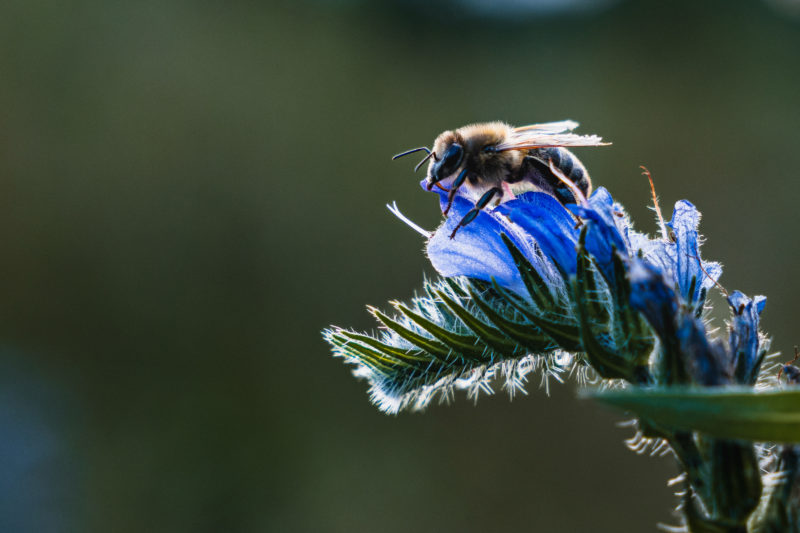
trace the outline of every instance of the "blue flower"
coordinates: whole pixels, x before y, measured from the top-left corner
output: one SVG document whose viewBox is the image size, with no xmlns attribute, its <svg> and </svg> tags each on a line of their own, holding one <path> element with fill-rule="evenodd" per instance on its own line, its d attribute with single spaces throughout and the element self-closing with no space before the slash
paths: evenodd
<svg viewBox="0 0 800 533">
<path fill-rule="evenodd" d="M 727 342 L 710 339 L 703 320 L 705 294 L 721 275 L 720 265 L 700 259 L 699 212 L 689 201 L 677 201 L 670 222 L 661 225 L 663 232 L 654 238 L 634 230 L 624 208 L 601 186 L 587 199 L 565 206 L 552 196 L 541 192 L 527 192 L 475 213 L 476 195 L 464 189 L 448 199 L 447 183 L 440 183 L 445 189 L 434 189 L 446 218 L 435 232 L 424 231 L 393 208 L 394 213 L 427 238 L 426 251 L 433 266 L 443 278 L 458 278 L 425 283 L 425 293 L 408 303 L 392 302 L 394 313 L 370 309 L 383 328 L 376 336 L 332 327 L 324 333 L 336 353 L 356 366 L 357 375 L 368 379 L 374 402 L 387 412 L 423 408 L 435 397 L 448 399 L 454 389 L 467 389 L 472 396 L 491 389 L 489 382 L 494 375 L 503 375 L 509 392 L 520 389 L 528 373 L 540 365 L 554 373 L 589 365 L 602 379 L 619 379 L 638 385 L 700 384 L 707 386 L 734 383 L 753 384 L 767 347 L 757 328 L 764 297 L 749 298 L 735 291 L 728 299 L 734 314 Z M 499 291 L 482 282 L 497 283 Z M 459 227 L 466 216 L 470 222 Z M 420 184 L 427 191 L 427 179 Z"/>
<path fill-rule="evenodd" d="M 531 191 L 483 210 L 451 238 L 460 221 L 474 209 L 475 198 L 460 189 L 448 210 L 448 191 L 434 189 L 447 216 L 441 226 L 428 237 L 427 254 L 434 268 L 444 277 L 462 277 L 495 282 L 533 304 L 534 313 L 523 314 L 556 342 L 586 352 L 590 362 L 604 375 L 649 383 L 648 361 L 654 346 L 658 345 L 661 353 L 655 379 L 673 383 L 697 383 L 707 385 L 754 381 L 764 350 L 758 334 L 758 314 L 764 302 L 735 293 L 730 301 L 735 314 L 728 344 L 710 341 L 701 318 L 707 291 L 721 275 L 721 265 L 700 258 L 699 212 L 689 201 L 677 201 L 670 221 L 662 226 L 662 235 L 652 238 L 634 230 L 624 208 L 601 186 L 586 200 L 564 206 L 551 195 Z M 524 278 L 519 263 L 502 238 L 504 234 L 541 278 L 534 283 Z M 539 293 L 543 281 L 549 294 Z"/>
<path fill-rule="evenodd" d="M 545 279 L 562 290 L 577 267 L 577 247 L 581 223 L 587 223 L 586 249 L 593 257 L 607 280 L 613 280 L 612 254 L 617 250 L 629 255 L 630 249 L 629 233 L 630 224 L 621 206 L 615 203 L 608 191 L 601 187 L 597 189 L 584 206 L 570 205 L 566 207 L 549 194 L 538 192 L 526 192 L 493 208 L 486 208 L 470 223 L 460 228 L 454 238 L 449 238 L 459 222 L 474 206 L 474 199 L 460 192 L 455 197 L 445 220 L 428 241 L 427 250 L 429 259 L 436 270 L 445 277 L 464 276 L 489 281 L 494 278 L 500 285 L 522 295 L 528 295 L 518 271 L 500 235 L 504 232 Z M 439 195 L 442 212 L 446 210 L 448 200 L 446 190 L 433 189 Z M 427 190 L 427 181 L 423 180 L 420 185 Z"/>
<path fill-rule="evenodd" d="M 571 205 L 567 206 L 575 215 L 583 219 L 588 226 L 586 240 L 586 249 L 593 256 L 604 275 L 609 282 L 613 282 L 612 263 L 612 255 L 617 252 L 630 256 L 630 243 L 628 235 L 630 228 L 630 224 L 621 206 L 616 204 L 608 191 L 600 186 L 588 200 L 587 205 Z"/>
<path fill-rule="evenodd" d="M 661 358 L 660 380 L 669 384 L 679 384 L 696 383 L 706 386 L 729 384 L 733 378 L 733 369 L 729 350 L 722 343 L 709 341 L 704 325 L 693 308 L 681 306 L 681 298 L 673 288 L 669 278 L 657 267 L 638 258 L 634 258 L 629 262 L 628 278 L 631 285 L 631 305 L 645 317 L 661 340 L 663 354 Z"/>
<path fill-rule="evenodd" d="M 519 294 L 526 294 L 512 259 L 500 237 L 504 232 L 546 278 L 561 288 L 576 271 L 576 250 L 581 224 L 587 224 L 585 247 L 613 291 L 615 283 L 613 255 L 629 258 L 639 255 L 648 264 L 656 268 L 674 286 L 681 301 L 701 312 L 705 293 L 720 277 L 722 270 L 718 263 L 702 261 L 700 257 L 699 212 L 689 201 L 676 202 L 672 218 L 667 224 L 668 234 L 655 239 L 635 231 L 623 208 L 604 187 L 599 187 L 584 204 L 563 206 L 553 197 L 544 193 L 529 192 L 482 212 L 469 224 L 460 228 L 454 240 L 449 238 L 456 225 L 473 207 L 474 200 L 460 193 L 456 197 L 445 221 L 428 242 L 428 256 L 439 273 L 446 277 L 461 275 L 486 280 L 496 279 L 499 284 Z M 448 193 L 436 189 L 444 212 Z"/>
<path fill-rule="evenodd" d="M 733 311 L 733 317 L 730 327 L 729 344 L 731 351 L 731 366 L 737 381 L 743 384 L 754 384 L 760 364 L 766 349 L 766 341 L 761 339 L 759 333 L 759 317 L 766 304 L 766 296 L 757 296 L 751 299 L 739 291 L 734 291 L 727 299 Z"/>
<path fill-rule="evenodd" d="M 703 322 L 691 313 L 681 313 L 676 316 L 677 324 L 676 338 L 677 342 L 676 362 L 684 366 L 688 382 L 708 386 L 716 386 L 729 384 L 732 378 L 728 363 L 729 359 L 727 347 L 722 342 L 709 340 Z"/>
<path fill-rule="evenodd" d="M 500 204 L 476 210 L 477 195 L 466 188 L 448 190 L 449 183 L 440 182 L 439 201 L 446 219 L 434 233 L 422 229 L 391 207 L 395 214 L 427 238 L 427 257 L 444 279 L 423 282 L 423 292 L 406 303 L 391 301 L 394 311 L 369 310 L 381 325 L 377 333 L 362 333 L 333 326 L 322 333 L 335 354 L 354 366 L 354 375 L 367 380 L 372 401 L 386 413 L 425 408 L 435 397 L 448 402 L 456 390 L 465 390 L 470 398 L 493 391 L 492 384 L 498 377 L 511 395 L 523 388 L 530 374 L 539 369 L 544 379 L 574 372 L 602 385 L 634 388 L 628 399 L 643 406 L 673 387 L 688 387 L 692 393 L 705 387 L 775 383 L 765 359 L 768 342 L 758 329 L 766 298 L 725 291 L 732 313 L 727 339 L 706 330 L 706 292 L 717 283 L 722 271 L 720 264 L 701 260 L 700 212 L 687 200 L 676 202 L 670 222 L 664 222 L 657 205 L 661 234 L 654 238 L 634 230 L 624 208 L 601 186 L 588 199 L 575 192 L 576 204 L 562 205 L 555 197 L 536 191 L 514 197 L 505 188 Z M 641 412 L 639 437 L 667 442 L 686 470 L 688 503 L 698 505 L 686 523 L 743 527 L 758 504 L 762 486 L 758 468 L 772 452 L 725 439 L 713 432 L 696 439 L 682 425 Z M 722 397 L 729 391 L 719 390 L 696 396 L 700 411 L 685 403 L 670 407 L 683 419 L 687 413 L 717 418 L 717 404 L 706 401 Z M 782 365 L 791 383 L 799 381 L 800 371 L 790 364 Z M 789 492 L 774 490 L 767 501 L 769 507 L 775 495 Z M 782 461 L 792 449 L 786 446 L 781 452 Z"/>
<path fill-rule="evenodd" d="M 679 304 L 677 296 L 660 269 L 640 259 L 635 258 L 629 263 L 628 278 L 631 288 L 630 302 L 632 307 L 641 313 L 653 328 L 660 338 L 665 339 L 674 338 L 676 329 L 675 318 L 679 308 Z"/>
<path fill-rule="evenodd" d="M 444 277 L 464 276 L 497 283 L 519 295 L 526 296 L 527 292 L 518 270 L 508 249 L 501 238 L 504 233 L 534 266 L 542 277 L 559 288 L 563 286 L 563 273 L 574 273 L 576 260 L 575 244 L 579 233 L 574 229 L 575 221 L 557 200 L 545 193 L 531 192 L 500 205 L 496 209 L 485 209 L 469 224 L 460 228 L 454 238 L 449 238 L 459 222 L 475 206 L 473 201 L 461 195 L 455 197 L 446 219 L 427 242 L 427 253 L 432 265 Z M 447 201 L 447 192 L 438 191 L 444 211 Z"/>
<path fill-rule="evenodd" d="M 671 220 L 666 224 L 669 234 L 663 239 L 646 244 L 646 259 L 669 273 L 676 284 L 683 301 L 690 305 L 697 304 L 702 305 L 703 294 L 717 282 L 722 273 L 722 268 L 719 263 L 702 261 L 700 255 L 701 239 L 698 232 L 700 214 L 694 205 L 684 199 L 676 203 Z"/>
<path fill-rule="evenodd" d="M 579 234 L 575 220 L 554 197 L 548 194 L 536 192 L 529 192 L 498 206 L 494 211 L 505 217 L 528 236 L 531 241 L 535 242 L 545 257 L 549 258 L 562 275 L 574 274 L 576 270 L 576 250 Z"/>
</svg>

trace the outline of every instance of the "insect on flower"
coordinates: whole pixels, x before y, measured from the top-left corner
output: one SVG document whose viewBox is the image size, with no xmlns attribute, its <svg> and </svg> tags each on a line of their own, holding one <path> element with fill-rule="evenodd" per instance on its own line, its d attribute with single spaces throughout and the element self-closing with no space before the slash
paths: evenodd
<svg viewBox="0 0 800 533">
<path fill-rule="evenodd" d="M 569 134 L 578 124 L 565 121 L 515 128 L 500 122 L 473 125 L 442 133 L 431 148 L 417 148 L 394 157 L 427 151 L 417 169 L 429 161 L 427 176 L 419 185 L 437 196 L 445 219 L 434 232 L 425 230 L 404 216 L 394 203 L 387 208 L 426 239 L 425 253 L 441 279 L 425 280 L 423 293 L 407 302 L 392 301 L 390 311 L 368 308 L 381 325 L 376 333 L 364 333 L 333 326 L 322 333 L 336 355 L 355 367 L 353 374 L 368 381 L 370 399 L 385 413 L 425 409 L 435 398 L 448 403 L 460 389 L 471 399 L 491 393 L 498 378 L 511 397 L 524 389 L 532 373 L 540 371 L 543 384 L 573 374 L 593 386 L 591 395 L 606 403 L 630 410 L 640 417 L 629 446 L 636 451 L 673 452 L 683 472 L 676 480 L 686 485 L 681 531 L 800 531 L 796 496 L 800 481 L 800 435 L 797 418 L 800 348 L 776 376 L 768 339 L 758 328 L 767 297 L 726 290 L 719 282 L 722 266 L 701 258 L 700 211 L 686 199 L 676 202 L 669 221 L 661 213 L 651 173 L 645 168 L 660 231 L 654 238 L 635 229 L 623 206 L 601 185 L 593 189 L 587 171 L 567 147 L 603 145 L 600 137 Z M 726 297 L 731 313 L 727 339 L 707 327 L 708 293 L 715 285 Z M 776 390 L 782 376 L 793 386 L 784 391 Z"/>
<path fill-rule="evenodd" d="M 530 125 L 516 128 L 502 122 L 494 122 L 475 124 L 444 132 L 437 137 L 432 148 L 420 147 L 395 155 L 394 159 L 420 151 L 428 152 L 426 156 L 415 168 L 415 172 L 428 160 L 427 185 L 429 191 L 435 186 L 448 193 L 447 203 L 442 212 L 447 215 L 457 195 L 466 196 L 475 206 L 463 217 L 450 236 L 454 238 L 458 230 L 475 219 L 480 211 L 490 205 L 498 205 L 524 192 L 538 191 L 550 194 L 563 204 L 576 203 L 576 190 L 584 197 L 589 196 L 592 187 L 588 172 L 576 156 L 565 147 L 608 145 L 595 135 L 580 135 L 569 132 L 579 125 L 574 121 L 566 120 L 557 122 Z"/>
</svg>

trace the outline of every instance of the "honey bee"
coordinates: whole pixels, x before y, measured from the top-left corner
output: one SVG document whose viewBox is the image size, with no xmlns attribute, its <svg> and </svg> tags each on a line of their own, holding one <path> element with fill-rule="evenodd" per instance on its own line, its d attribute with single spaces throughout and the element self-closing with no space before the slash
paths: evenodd
<svg viewBox="0 0 800 533">
<path fill-rule="evenodd" d="M 589 175 L 582 163 L 566 147 L 608 145 L 599 136 L 568 133 L 579 125 L 573 120 L 514 127 L 502 122 L 494 122 L 475 124 L 444 132 L 437 137 L 432 148 L 420 147 L 395 155 L 393 160 L 422 150 L 428 153 L 415 168 L 415 172 L 428 160 L 427 183 L 428 191 L 436 186 L 448 193 L 448 202 L 442 213 L 447 215 L 458 192 L 474 201 L 474 207 L 461 219 L 449 238 L 454 238 L 458 230 L 475 219 L 482 209 L 513 199 L 515 195 L 530 191 L 540 191 L 551 195 L 563 204 L 574 203 L 581 197 L 589 196 L 592 187 Z"/>
</svg>

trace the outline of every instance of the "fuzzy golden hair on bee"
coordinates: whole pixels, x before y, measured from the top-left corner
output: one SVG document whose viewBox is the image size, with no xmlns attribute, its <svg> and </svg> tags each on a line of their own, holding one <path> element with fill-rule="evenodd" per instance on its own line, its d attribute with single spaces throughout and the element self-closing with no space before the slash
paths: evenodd
<svg viewBox="0 0 800 533">
<path fill-rule="evenodd" d="M 438 136 L 434 143 L 433 151 L 443 153 L 448 145 L 454 142 L 460 143 L 468 151 L 478 149 L 488 145 L 496 145 L 511 137 L 514 132 L 514 128 L 506 123 L 498 122 L 478 123 L 465 126 L 452 131 L 448 131 L 444 132 Z"/>
<path fill-rule="evenodd" d="M 514 132 L 513 127 L 503 122 L 490 122 L 473 124 L 440 134 L 434 142 L 433 149 L 433 155 L 442 154 L 442 160 L 436 157 L 430 162 L 428 172 L 429 181 L 434 184 L 446 176 L 431 178 L 437 169 L 444 171 L 449 168 L 447 163 L 448 158 L 453 159 L 451 147 L 459 147 L 462 154 L 458 168 L 465 168 L 469 174 L 464 177 L 474 185 L 479 181 L 487 183 L 492 183 L 503 181 L 503 176 L 522 162 L 523 154 L 518 151 L 510 151 L 501 155 L 489 148 L 496 146 L 508 140 Z"/>
<path fill-rule="evenodd" d="M 457 227 L 465 226 L 485 207 L 498 204 L 514 198 L 516 194 L 533 191 L 550 194 L 564 204 L 575 202 L 591 193 L 591 180 L 584 166 L 567 147 L 600 146 L 606 145 L 599 136 L 572 133 L 579 123 L 569 120 L 515 127 L 503 122 L 476 123 L 441 133 L 435 140 L 432 148 L 420 147 L 396 155 L 393 159 L 424 150 L 427 156 L 415 167 L 415 171 L 428 161 L 426 182 L 429 191 L 435 186 L 448 193 L 444 214 L 448 213 L 456 196 L 463 196 L 475 202 L 475 208 Z"/>
</svg>

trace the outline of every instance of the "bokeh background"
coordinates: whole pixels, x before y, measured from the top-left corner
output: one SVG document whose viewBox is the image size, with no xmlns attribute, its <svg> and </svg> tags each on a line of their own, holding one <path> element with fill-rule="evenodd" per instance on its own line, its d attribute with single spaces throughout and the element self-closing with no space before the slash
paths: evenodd
<svg viewBox="0 0 800 533">
<path fill-rule="evenodd" d="M 800 193 L 800 20 L 795 2 L 637 2 L 633 1 L 395 2 L 67 2 L 8 0 L 0 4 L 0 530 L 7 532 L 143 532 L 653 531 L 677 501 L 665 483 L 676 471 L 670 459 L 635 456 L 622 445 L 631 432 L 614 426 L 625 417 L 575 397 L 574 383 L 553 387 L 549 398 L 532 382 L 529 396 L 511 401 L 504 395 L 431 408 L 427 413 L 385 417 L 369 404 L 365 386 L 331 355 L 319 332 L 331 323 L 368 330 L 374 326 L 363 305 L 410 297 L 428 271 L 420 237 L 389 214 L 384 205 L 393 200 L 423 227 L 434 228 L 440 218 L 436 200 L 419 189 L 411 160 L 389 161 L 391 154 L 430 142 L 441 130 L 495 118 L 518 124 L 571 118 L 613 142 L 613 147 L 577 151 L 595 178 L 627 206 L 641 230 L 654 231 L 648 187 L 637 166 L 650 166 L 666 211 L 678 198 L 692 199 L 704 213 L 705 256 L 725 262 L 724 286 L 770 296 L 762 324 L 785 354 L 799 341 L 797 204 Z"/>
</svg>

